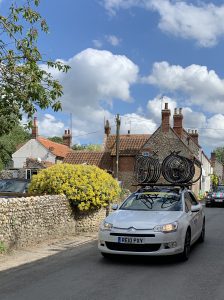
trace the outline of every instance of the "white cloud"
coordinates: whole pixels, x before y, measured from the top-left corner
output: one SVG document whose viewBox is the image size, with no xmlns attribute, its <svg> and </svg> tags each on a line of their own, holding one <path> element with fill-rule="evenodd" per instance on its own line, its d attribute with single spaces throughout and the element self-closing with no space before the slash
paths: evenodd
<svg viewBox="0 0 224 300">
<path fill-rule="evenodd" d="M 64 135 L 64 130 L 65 126 L 63 122 L 57 120 L 54 115 L 49 114 L 45 114 L 44 116 L 39 119 L 38 117 L 38 131 L 41 136 L 51 137 L 52 136 L 57 136 L 62 137 L 63 133 Z"/>
<path fill-rule="evenodd" d="M 224 35 L 224 5 L 217 6 L 211 3 L 206 4 L 201 1 L 196 5 L 194 5 L 186 1 L 174 0 L 175 1 L 167 0 L 104 0 L 105 7 L 110 13 L 114 15 L 118 9 L 122 8 L 125 9 L 132 7 L 142 7 L 148 10 L 152 10 L 158 12 L 160 16 L 160 18 L 158 26 L 162 31 L 182 38 L 195 40 L 200 47 L 211 47 L 217 44 L 219 38 Z"/>
<path fill-rule="evenodd" d="M 73 136 L 77 136 L 74 141 L 74 143 L 81 140 L 98 140 L 102 141 L 103 127 L 104 117 L 111 119 L 113 116 L 109 111 L 103 108 L 103 104 L 113 105 L 113 101 L 117 99 L 128 102 L 131 101 L 130 87 L 137 81 L 138 75 L 138 67 L 124 55 L 115 55 L 108 51 L 92 49 L 86 49 L 65 62 L 72 67 L 68 73 L 59 73 L 54 70 L 51 70 L 56 79 L 60 81 L 63 86 L 63 90 L 64 94 L 61 99 L 63 110 L 65 112 L 71 112 L 73 115 Z M 85 134 L 97 131 L 95 134 L 83 136 Z"/>
<path fill-rule="evenodd" d="M 166 62 L 158 62 L 153 64 L 153 69 L 151 75 L 143 79 L 143 82 L 147 83 L 152 84 L 158 87 L 163 91 L 174 92 L 179 92 L 189 97 L 189 104 L 194 104 L 200 106 L 205 110 L 212 112 L 218 112 L 216 111 L 224 112 L 224 80 L 219 78 L 219 77 L 214 70 L 208 70 L 206 66 L 192 65 L 185 68 L 181 66 L 177 65 L 170 65 Z"/>
<path fill-rule="evenodd" d="M 106 37 L 107 41 L 113 46 L 118 46 L 120 44 L 121 40 L 117 37 L 114 35 L 109 35 L 107 36 Z"/>
<path fill-rule="evenodd" d="M 92 41 L 95 48 L 102 48 L 103 44 L 102 41 L 98 40 L 99 39 L 95 39 Z"/>
<path fill-rule="evenodd" d="M 206 146 L 210 148 L 211 149 L 221 146 L 223 147 L 224 133 L 224 115 L 220 114 L 216 114 L 211 117 L 207 119 L 207 121 L 206 128 L 202 130 L 200 135 L 201 143 L 204 146 Z"/>
<path fill-rule="evenodd" d="M 140 115 L 135 113 L 130 113 L 132 114 L 126 114 L 122 116 L 121 117 L 121 133 L 127 133 L 129 129 L 131 133 L 132 134 L 151 134 L 156 130 L 157 126 L 157 125 L 153 120 Z"/>
<path fill-rule="evenodd" d="M 152 100 L 149 100 L 147 104 L 147 116 L 150 118 L 154 119 L 158 125 L 158 127 L 161 123 L 161 110 L 165 108 L 164 107 L 165 103 L 168 103 L 168 107 L 172 113 L 177 106 L 177 102 L 174 100 L 170 98 L 165 96 L 160 95 L 158 96 Z"/>
</svg>

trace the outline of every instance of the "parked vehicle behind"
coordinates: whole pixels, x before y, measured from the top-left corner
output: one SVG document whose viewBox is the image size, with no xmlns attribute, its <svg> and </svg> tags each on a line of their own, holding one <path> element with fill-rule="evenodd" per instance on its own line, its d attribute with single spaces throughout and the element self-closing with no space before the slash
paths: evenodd
<svg viewBox="0 0 224 300">
<path fill-rule="evenodd" d="M 29 181 L 25 179 L 1 179 L 0 182 L 0 197 L 8 197 L 19 196 L 23 196 L 27 191 L 29 183 Z"/>
<path fill-rule="evenodd" d="M 205 203 L 206 207 L 217 206 L 219 206 L 224 205 L 224 185 L 218 185 L 214 190 L 208 193 L 205 199 Z"/>
</svg>

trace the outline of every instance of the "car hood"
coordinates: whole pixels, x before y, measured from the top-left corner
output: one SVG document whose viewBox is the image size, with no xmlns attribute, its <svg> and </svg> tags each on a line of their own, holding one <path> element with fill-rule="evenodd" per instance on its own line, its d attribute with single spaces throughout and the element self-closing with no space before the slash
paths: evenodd
<svg viewBox="0 0 224 300">
<path fill-rule="evenodd" d="M 113 227 L 121 228 L 126 229 L 133 227 L 136 229 L 152 229 L 157 225 L 161 225 L 169 223 L 176 221 L 183 215 L 183 211 L 143 211 L 119 210 L 109 215 L 106 219 L 106 221 L 113 224 Z"/>
</svg>

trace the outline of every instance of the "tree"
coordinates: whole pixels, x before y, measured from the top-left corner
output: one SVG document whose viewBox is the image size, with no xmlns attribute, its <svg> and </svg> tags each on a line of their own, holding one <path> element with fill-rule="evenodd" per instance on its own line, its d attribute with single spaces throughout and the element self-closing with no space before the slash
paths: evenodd
<svg viewBox="0 0 224 300">
<path fill-rule="evenodd" d="M 0 15 L 0 28 L 1 32 L 0 41 L 0 129 L 0 135 L 9 132 L 22 117 L 25 113 L 28 119 L 28 123 L 31 127 L 33 113 L 39 108 L 42 109 L 51 108 L 55 111 L 61 110 L 61 105 L 58 99 L 62 94 L 62 87 L 58 81 L 54 80 L 47 67 L 56 69 L 60 71 L 67 72 L 68 66 L 59 61 L 54 62 L 50 60 L 44 60 L 37 46 L 38 36 L 39 32 L 48 32 L 48 27 L 44 18 L 38 13 L 37 8 L 39 4 L 39 0 L 25 0 L 25 4 L 21 6 L 17 6 L 14 2 L 10 7 L 7 16 Z"/>
<path fill-rule="evenodd" d="M 63 138 L 56 136 L 52 137 L 49 137 L 47 138 L 53 142 L 57 143 L 64 144 Z"/>
<path fill-rule="evenodd" d="M 220 162 L 224 164 L 224 147 L 217 147 L 214 151 L 216 155 L 216 159 Z"/>
<path fill-rule="evenodd" d="M 102 147 L 101 145 L 97 144 L 92 144 L 84 145 L 74 144 L 72 147 L 73 150 L 82 150 L 86 151 L 84 150 L 89 151 L 100 151 Z"/>
<path fill-rule="evenodd" d="M 0 138 L 0 170 L 7 166 L 11 161 L 11 155 L 15 152 L 18 145 L 24 143 L 30 139 L 31 137 L 30 133 L 23 128 L 23 127 L 18 124 L 14 127 L 9 134 L 2 135 Z"/>
</svg>

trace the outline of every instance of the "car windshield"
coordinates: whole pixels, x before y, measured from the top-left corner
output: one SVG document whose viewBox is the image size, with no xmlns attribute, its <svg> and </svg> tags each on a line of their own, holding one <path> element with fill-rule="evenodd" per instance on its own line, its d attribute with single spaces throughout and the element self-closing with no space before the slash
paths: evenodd
<svg viewBox="0 0 224 300">
<path fill-rule="evenodd" d="M 26 188 L 28 184 L 26 181 L 12 180 L 0 180 L 0 192 L 15 192 L 21 193 L 25 192 Z"/>
<path fill-rule="evenodd" d="M 217 186 L 216 189 L 213 190 L 216 192 L 224 192 L 224 186 Z"/>
<path fill-rule="evenodd" d="M 182 210 L 182 203 L 180 195 L 175 193 L 165 192 L 143 192 L 139 193 L 135 193 L 129 196 L 125 202 L 124 202 L 120 208 L 120 209 L 127 210 L 141 210 L 162 211 L 178 211 Z"/>
</svg>

